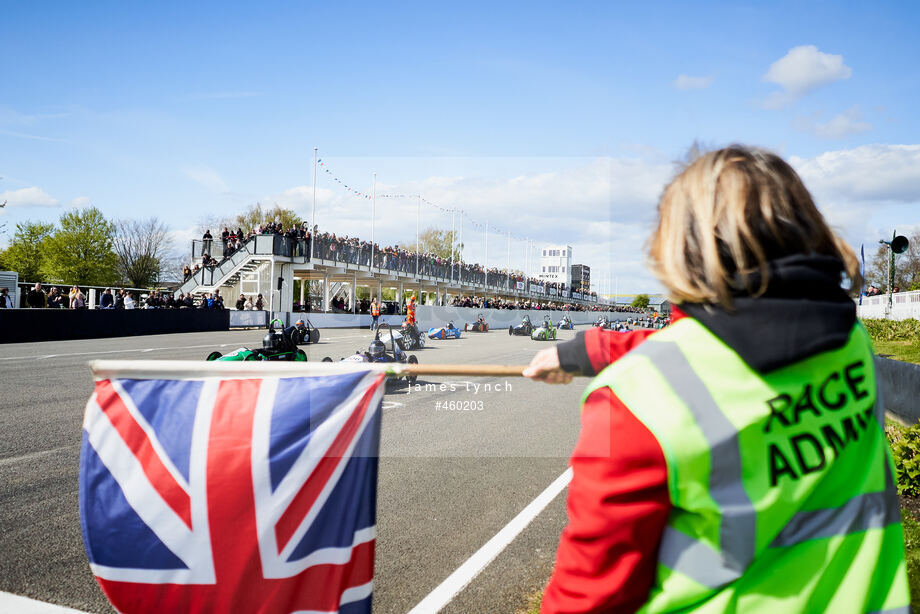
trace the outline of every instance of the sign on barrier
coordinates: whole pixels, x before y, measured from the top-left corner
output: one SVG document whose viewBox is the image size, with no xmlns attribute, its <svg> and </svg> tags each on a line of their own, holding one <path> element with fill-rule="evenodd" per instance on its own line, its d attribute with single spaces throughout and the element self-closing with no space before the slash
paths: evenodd
<svg viewBox="0 0 920 614">
<path fill-rule="evenodd" d="M 229 327 L 234 328 L 261 327 L 267 326 L 267 320 L 268 312 L 264 311 L 243 311 L 235 310 L 230 312 L 230 322 Z"/>
</svg>

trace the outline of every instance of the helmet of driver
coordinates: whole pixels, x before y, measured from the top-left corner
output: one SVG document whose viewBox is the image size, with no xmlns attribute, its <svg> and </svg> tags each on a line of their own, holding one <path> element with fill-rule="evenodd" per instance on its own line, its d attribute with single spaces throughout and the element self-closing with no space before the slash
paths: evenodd
<svg viewBox="0 0 920 614">
<path fill-rule="evenodd" d="M 369 344 L 368 354 L 373 358 L 380 358 L 384 357 L 386 352 L 384 343 L 376 339 Z"/>
<path fill-rule="evenodd" d="M 263 349 L 273 351 L 280 351 L 282 343 L 280 333 L 272 332 L 268 332 L 263 338 Z"/>
</svg>

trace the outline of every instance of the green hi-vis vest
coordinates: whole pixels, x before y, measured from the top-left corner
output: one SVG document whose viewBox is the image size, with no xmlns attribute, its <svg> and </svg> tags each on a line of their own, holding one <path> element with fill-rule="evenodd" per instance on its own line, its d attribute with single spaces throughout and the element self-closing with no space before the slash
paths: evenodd
<svg viewBox="0 0 920 614">
<path fill-rule="evenodd" d="M 890 457 L 883 429 L 884 410 L 877 392 L 871 343 L 865 330 L 857 323 L 844 347 L 821 353 L 763 375 L 754 371 L 733 350 L 693 318 L 684 318 L 658 333 L 598 374 L 584 395 L 607 385 L 658 439 L 666 459 L 672 510 L 659 548 L 657 576 L 642 612 L 692 611 L 757 613 L 828 612 L 910 612 L 902 531 Z"/>
</svg>

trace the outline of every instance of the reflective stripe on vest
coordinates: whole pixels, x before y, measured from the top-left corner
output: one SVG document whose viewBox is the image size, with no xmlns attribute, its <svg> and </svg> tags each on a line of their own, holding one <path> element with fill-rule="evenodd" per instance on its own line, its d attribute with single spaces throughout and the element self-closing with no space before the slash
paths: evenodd
<svg viewBox="0 0 920 614">
<path fill-rule="evenodd" d="M 669 483 L 674 511 L 664 532 L 659 550 L 660 573 L 650 598 L 651 611 L 714 602 L 720 591 L 729 590 L 737 597 L 733 584 L 744 578 L 757 559 L 773 549 L 807 547 L 816 540 L 839 538 L 873 530 L 878 534 L 866 549 L 885 547 L 886 564 L 895 569 L 891 592 L 882 602 L 865 604 L 871 609 L 900 608 L 908 602 L 902 543 L 892 548 L 889 529 L 900 537 L 898 503 L 882 428 L 884 408 L 878 393 L 873 407 L 857 411 L 855 402 L 837 406 L 828 416 L 852 414 L 860 421 L 850 420 L 839 450 L 832 440 L 833 457 L 825 467 L 826 450 L 820 452 L 820 472 L 816 460 L 804 458 L 799 447 L 794 451 L 805 468 L 796 479 L 814 479 L 811 490 L 795 490 L 781 480 L 765 491 L 760 499 L 782 498 L 779 514 L 765 501 L 753 501 L 749 492 L 766 483 L 769 469 L 749 458 L 743 463 L 739 429 L 746 429 L 748 442 L 769 442 L 765 433 L 788 426 L 775 415 L 738 419 L 746 411 L 749 416 L 759 400 L 733 395 L 735 381 L 726 381 L 720 397 L 733 400 L 737 414 L 732 415 L 733 404 L 720 408 L 718 372 L 726 371 L 726 379 L 743 372 L 758 380 L 751 389 L 778 390 L 800 382 L 811 395 L 809 384 L 782 376 L 761 380 L 737 355 L 696 321 L 688 318 L 655 335 L 599 375 L 584 396 L 603 386 L 609 386 L 658 439 L 668 463 Z M 853 495 L 841 503 L 818 496 L 824 479 L 840 481 L 833 462 L 849 443 L 859 441 L 860 434 L 870 462 L 879 457 L 877 446 L 884 445 L 877 475 L 869 473 L 864 481 L 839 495 Z M 857 327 L 842 354 L 833 356 L 841 365 L 860 357 L 867 389 L 875 392 L 871 353 L 863 330 Z M 795 407 L 795 437 L 817 439 L 798 428 L 799 409 L 806 420 L 819 409 L 799 399 Z M 758 547 L 758 531 L 785 517 L 781 505 L 793 505 L 791 516 Z M 709 471 L 703 491 L 690 476 L 704 465 Z M 699 585 L 696 589 L 670 577 L 676 571 Z M 697 368 L 708 370 L 708 386 L 692 363 L 696 352 L 701 358 Z M 880 424 L 878 430 L 862 423 L 871 412 Z M 782 572 L 794 567 L 789 558 L 779 558 Z M 809 375 L 817 362 L 791 372 Z M 694 438 L 693 428 L 700 438 L 695 448 L 681 440 Z M 877 484 L 878 490 L 858 492 L 869 483 Z M 789 601 L 773 603 L 773 607 L 790 606 Z M 678 408 L 666 403 L 672 396 Z M 825 381 L 821 394 L 830 389 Z M 793 404 L 789 396 L 784 410 Z M 747 393 L 743 384 L 737 390 Z"/>
</svg>

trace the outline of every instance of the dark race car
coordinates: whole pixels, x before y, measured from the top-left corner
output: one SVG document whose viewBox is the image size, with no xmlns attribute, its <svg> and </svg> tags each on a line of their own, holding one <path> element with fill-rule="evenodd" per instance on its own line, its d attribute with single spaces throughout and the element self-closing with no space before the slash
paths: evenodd
<svg viewBox="0 0 920 614">
<path fill-rule="evenodd" d="M 407 319 L 402 324 L 398 333 L 392 335 L 403 350 L 418 350 L 424 348 L 426 337 L 418 328 L 416 324 L 410 324 Z"/>
<path fill-rule="evenodd" d="M 447 326 L 435 327 L 429 329 L 427 333 L 429 339 L 459 339 L 461 336 L 461 330 L 454 326 L 453 322 L 449 322 Z"/>
<path fill-rule="evenodd" d="M 396 335 L 388 335 L 390 326 L 385 323 L 381 323 L 376 332 L 374 338 L 370 343 L 366 352 L 358 350 L 355 354 L 341 359 L 342 362 L 370 363 L 393 363 L 418 364 L 416 356 L 406 354 L 396 342 Z M 417 380 L 417 376 L 405 376 L 406 381 L 411 384 Z M 332 357 L 324 357 L 322 362 L 333 362 Z M 384 339 L 388 339 L 390 347 L 385 343 Z M 386 334 L 381 335 L 382 329 Z"/>
<path fill-rule="evenodd" d="M 489 332 L 489 326 L 484 317 L 483 314 L 480 313 L 477 317 L 476 321 L 471 324 L 467 322 L 464 326 L 464 331 L 477 332 Z"/>
<path fill-rule="evenodd" d="M 307 361 L 306 353 L 295 346 L 306 344 L 315 333 L 315 340 L 319 339 L 319 331 L 313 327 L 308 328 L 304 320 L 298 320 L 294 326 L 282 329 L 284 323 L 278 319 L 270 321 L 268 332 L 263 338 L 262 347 L 254 349 L 243 347 L 224 355 L 217 351 L 210 353 L 205 360 L 210 361 Z M 277 322 L 279 329 L 274 328 Z"/>
<path fill-rule="evenodd" d="M 558 323 L 558 328 L 562 330 L 574 330 L 575 326 L 570 317 L 566 313 Z"/>
<path fill-rule="evenodd" d="M 608 317 L 605 315 L 598 317 L 592 326 L 604 329 L 611 329 L 611 324 Z"/>
<path fill-rule="evenodd" d="M 530 336 L 534 329 L 534 327 L 528 315 L 524 315 L 521 324 L 517 326 L 510 325 L 508 331 L 509 335 L 513 335 Z"/>
</svg>

